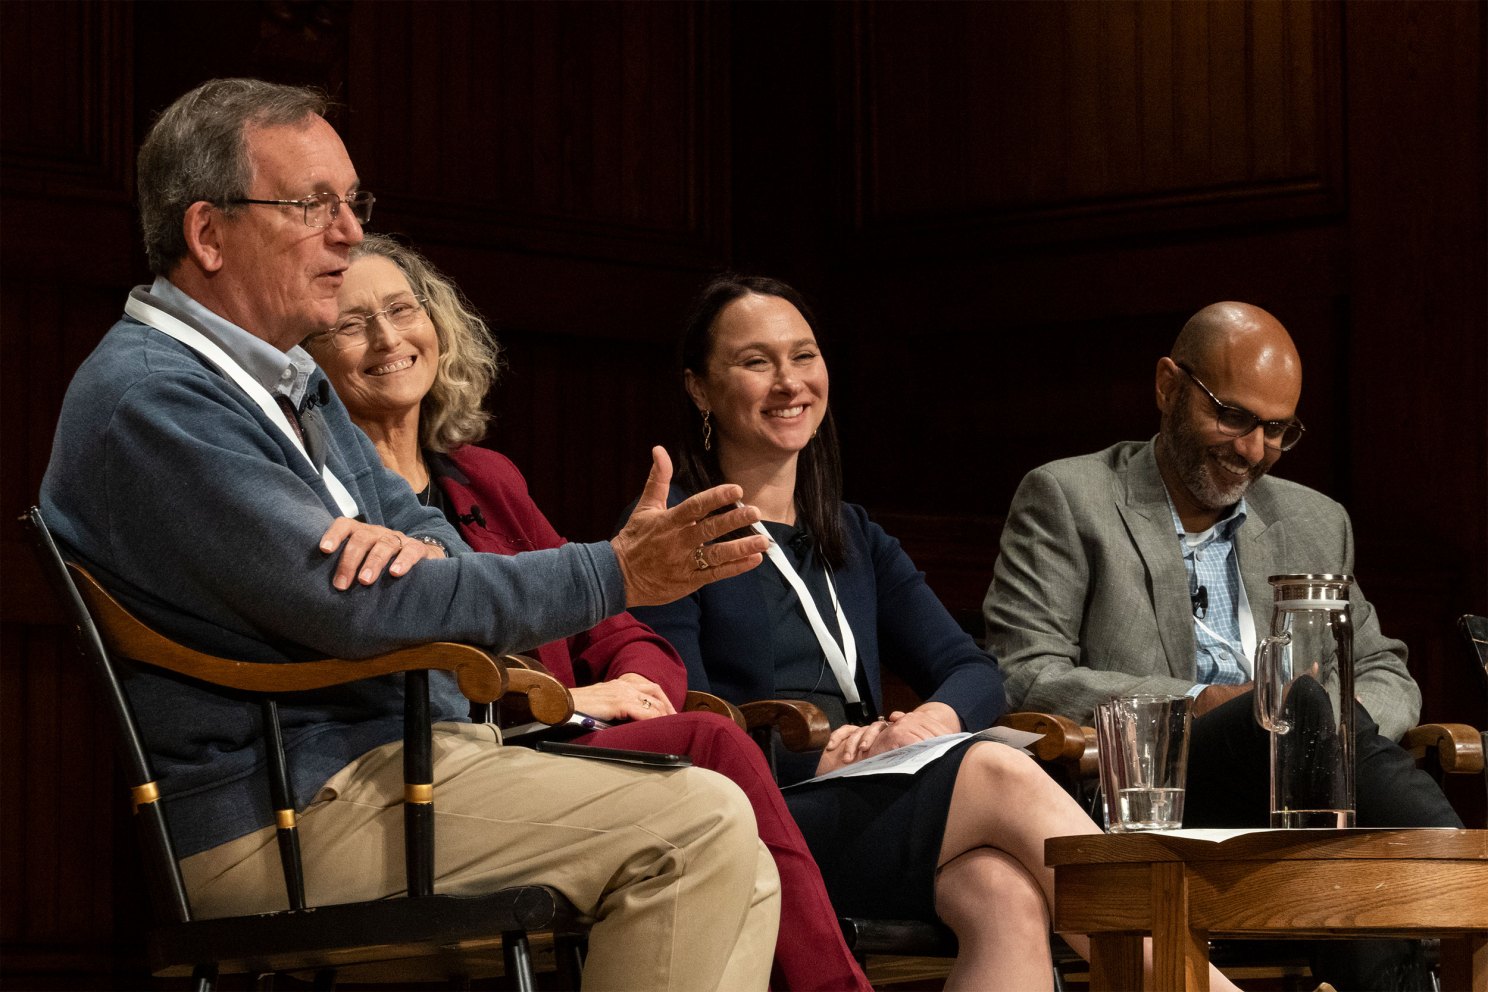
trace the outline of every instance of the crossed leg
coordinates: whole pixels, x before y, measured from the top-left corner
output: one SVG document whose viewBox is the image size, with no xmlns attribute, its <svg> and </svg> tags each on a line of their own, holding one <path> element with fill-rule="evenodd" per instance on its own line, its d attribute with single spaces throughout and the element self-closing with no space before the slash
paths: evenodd
<svg viewBox="0 0 1488 992">
<path fill-rule="evenodd" d="M 973 744 L 961 763 L 948 812 L 936 884 L 936 909 L 958 937 L 960 952 L 946 989 L 1051 989 L 1052 967 L 1048 943 L 1050 909 L 1054 902 L 1054 871 L 1044 864 L 1044 841 L 1049 837 L 1102 832 L 1074 801 L 1027 755 L 998 743 Z M 1209 986 L 1216 992 L 1238 989 L 1211 965 Z M 1089 939 L 1079 934 L 1065 938 L 1078 954 L 1089 959 Z M 1144 969 L 1151 974 L 1151 946 L 1144 941 Z"/>
</svg>

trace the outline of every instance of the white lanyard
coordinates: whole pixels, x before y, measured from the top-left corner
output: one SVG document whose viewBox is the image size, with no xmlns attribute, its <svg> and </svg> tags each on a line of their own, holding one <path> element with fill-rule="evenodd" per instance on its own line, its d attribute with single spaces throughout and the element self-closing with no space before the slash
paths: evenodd
<svg viewBox="0 0 1488 992">
<path fill-rule="evenodd" d="M 302 454 L 311 468 L 316 468 L 301 439 L 290 424 L 284 411 L 264 386 L 255 379 L 215 343 L 182 321 L 131 294 L 125 305 L 125 312 L 135 319 L 175 339 L 215 365 L 247 394 Z M 319 471 L 342 515 L 354 518 L 361 512 L 355 500 L 326 464 Z"/>
<path fill-rule="evenodd" d="M 842 639 L 840 646 L 827 628 L 813 597 L 777 542 L 772 539 L 766 555 L 794 590 L 846 701 L 850 704 L 861 704 L 861 699 L 855 683 L 856 657 L 856 645 L 850 626 L 837 598 L 829 569 L 825 576 Z M 752 526 L 756 532 L 768 538 L 772 537 L 762 523 L 756 521 Z"/>
</svg>

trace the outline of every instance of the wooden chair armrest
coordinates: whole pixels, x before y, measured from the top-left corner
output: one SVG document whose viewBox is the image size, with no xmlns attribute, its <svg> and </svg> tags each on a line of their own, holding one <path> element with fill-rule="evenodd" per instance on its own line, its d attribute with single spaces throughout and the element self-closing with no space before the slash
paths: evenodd
<svg viewBox="0 0 1488 992">
<path fill-rule="evenodd" d="M 794 752 L 824 749 L 831 732 L 829 722 L 820 708 L 803 700 L 777 699 L 755 701 L 743 704 L 740 708 L 748 730 L 753 731 L 759 728 L 772 727 L 780 732 L 782 741 L 787 749 Z"/>
<path fill-rule="evenodd" d="M 703 691 L 691 690 L 686 693 L 683 712 L 711 712 L 731 719 L 743 730 L 749 729 L 744 716 L 738 707 L 718 696 Z"/>
<path fill-rule="evenodd" d="M 318 689 L 388 674 L 424 669 L 447 670 L 455 675 L 461 692 L 473 702 L 488 703 L 500 697 L 508 688 L 507 666 L 481 649 L 469 645 L 446 642 L 423 644 L 360 660 L 329 659 L 292 663 L 261 663 L 227 660 L 189 649 L 152 630 L 123 607 L 82 566 L 67 564 L 105 643 L 120 656 L 215 685 L 254 692 L 285 692 Z"/>
<path fill-rule="evenodd" d="M 1421 725 L 1408 730 L 1401 743 L 1418 761 L 1423 759 L 1430 749 L 1435 749 L 1442 772 L 1454 774 L 1480 774 L 1484 769 L 1483 739 L 1480 731 L 1465 724 L 1446 723 Z"/>
<path fill-rule="evenodd" d="M 574 714 L 575 709 L 572 696 L 566 686 L 540 666 L 533 668 L 521 664 L 533 660 L 519 655 L 505 655 L 502 660 L 506 663 L 509 686 L 501 704 L 504 722 L 523 723 L 534 720 L 551 725 L 562 723 Z"/>
<path fill-rule="evenodd" d="M 997 724 L 1023 731 L 1044 734 L 1043 739 L 1032 744 L 1029 749 L 1041 760 L 1077 768 L 1081 774 L 1094 774 L 1098 769 L 1098 748 L 1093 728 L 1086 728 L 1067 718 L 1058 715 L 1033 711 L 1020 711 L 1004 715 Z"/>
</svg>

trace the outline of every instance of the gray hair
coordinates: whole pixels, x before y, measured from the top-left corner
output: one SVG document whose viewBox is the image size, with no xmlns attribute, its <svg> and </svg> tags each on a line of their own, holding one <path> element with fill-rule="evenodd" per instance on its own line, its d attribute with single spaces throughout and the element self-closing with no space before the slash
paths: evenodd
<svg viewBox="0 0 1488 992">
<path fill-rule="evenodd" d="M 477 442 L 485 435 L 490 417 L 483 408 L 484 399 L 499 375 L 503 362 L 500 350 L 486 323 L 456 285 L 417 250 L 385 235 L 368 234 L 349 254 L 352 261 L 371 255 L 392 261 L 404 275 L 415 295 L 425 300 L 425 309 L 434 327 L 440 351 L 434 382 L 420 403 L 419 444 L 424 448 L 443 453 L 465 444 Z M 304 345 L 313 355 L 330 346 L 325 333 L 309 336 Z"/>
<path fill-rule="evenodd" d="M 245 134 L 249 127 L 291 126 L 326 113 L 326 96 L 318 90 L 243 78 L 210 80 L 177 99 L 157 118 L 140 150 L 137 169 L 140 216 L 150 271 L 165 276 L 187 255 L 183 226 L 187 209 L 198 200 L 219 204 L 246 197 L 253 178 Z"/>
</svg>

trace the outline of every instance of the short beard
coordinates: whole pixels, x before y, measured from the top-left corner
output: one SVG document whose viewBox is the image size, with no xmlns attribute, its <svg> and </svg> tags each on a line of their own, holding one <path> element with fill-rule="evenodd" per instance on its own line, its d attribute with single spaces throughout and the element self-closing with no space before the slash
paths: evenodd
<svg viewBox="0 0 1488 992">
<path fill-rule="evenodd" d="M 1218 456 L 1227 462 L 1236 458 L 1230 444 L 1211 446 L 1206 444 L 1192 418 L 1175 414 L 1164 416 L 1159 438 L 1174 471 L 1196 504 L 1207 511 L 1221 511 L 1237 503 L 1255 481 L 1266 474 L 1268 467 L 1264 461 L 1250 468 L 1246 476 L 1242 478 L 1215 477 L 1219 470 L 1208 465 L 1210 452 L 1217 448 L 1226 449 Z M 1180 409 L 1185 407 L 1181 397 L 1177 405 Z"/>
</svg>

